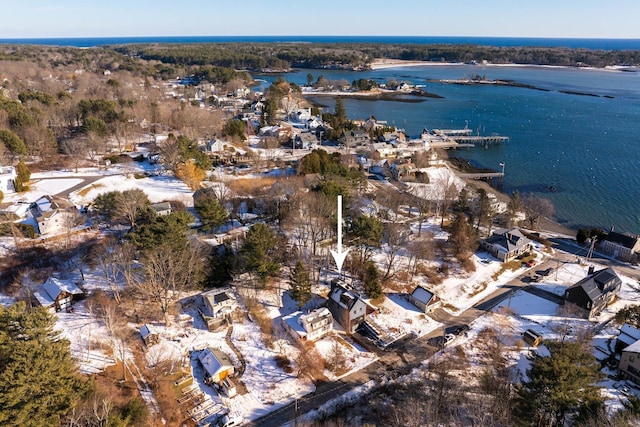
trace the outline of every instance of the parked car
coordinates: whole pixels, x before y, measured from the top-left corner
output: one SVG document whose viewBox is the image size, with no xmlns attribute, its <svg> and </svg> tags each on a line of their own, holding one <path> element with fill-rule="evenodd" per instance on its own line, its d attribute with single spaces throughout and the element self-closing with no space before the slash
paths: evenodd
<svg viewBox="0 0 640 427">
<path fill-rule="evenodd" d="M 233 412 L 226 415 L 218 422 L 217 427 L 233 427 L 241 425 L 243 421 L 243 417 L 238 413 L 240 412 Z"/>
</svg>

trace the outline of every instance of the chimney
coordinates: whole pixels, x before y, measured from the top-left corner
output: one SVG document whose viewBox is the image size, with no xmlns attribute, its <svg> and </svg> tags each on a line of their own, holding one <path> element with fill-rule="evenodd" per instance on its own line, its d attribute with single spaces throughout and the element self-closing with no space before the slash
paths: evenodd
<svg viewBox="0 0 640 427">
<path fill-rule="evenodd" d="M 596 268 L 592 265 L 590 266 L 589 266 L 588 270 L 588 274 L 589 276 L 593 274 L 595 269 Z"/>
</svg>

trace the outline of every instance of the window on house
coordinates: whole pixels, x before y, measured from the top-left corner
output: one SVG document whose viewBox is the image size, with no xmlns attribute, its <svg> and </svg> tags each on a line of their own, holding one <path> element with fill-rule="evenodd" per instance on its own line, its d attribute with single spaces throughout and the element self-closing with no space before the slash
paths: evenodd
<svg viewBox="0 0 640 427">
<path fill-rule="evenodd" d="M 629 362 L 634 362 L 635 358 L 634 356 L 629 356 Z"/>
</svg>

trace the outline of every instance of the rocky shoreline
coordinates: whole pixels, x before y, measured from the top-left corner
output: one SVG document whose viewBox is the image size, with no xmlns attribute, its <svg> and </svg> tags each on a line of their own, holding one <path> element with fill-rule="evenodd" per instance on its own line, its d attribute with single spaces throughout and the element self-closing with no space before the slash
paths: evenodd
<svg viewBox="0 0 640 427">
<path fill-rule="evenodd" d="M 574 238 L 577 231 L 566 227 L 554 220 L 549 218 L 544 217 L 539 220 L 539 231 L 550 234 Z M 508 203 L 511 196 L 499 190 L 486 181 L 466 178 L 461 178 L 467 185 L 478 188 L 482 188 L 488 193 L 492 194 L 501 202 Z M 447 164 L 455 171 L 461 173 L 471 173 L 494 172 L 494 170 L 482 168 L 478 168 L 465 159 L 453 157 L 449 157 Z"/>
</svg>

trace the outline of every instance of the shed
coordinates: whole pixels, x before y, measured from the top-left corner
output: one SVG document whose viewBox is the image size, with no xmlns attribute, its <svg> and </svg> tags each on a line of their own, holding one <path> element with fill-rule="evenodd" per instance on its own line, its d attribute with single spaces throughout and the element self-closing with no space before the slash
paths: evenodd
<svg viewBox="0 0 640 427">
<path fill-rule="evenodd" d="M 425 313 L 432 310 L 440 299 L 432 292 L 423 287 L 418 285 L 414 290 L 409 297 L 409 301 L 423 312 Z"/>
<path fill-rule="evenodd" d="M 536 347 L 541 343 L 543 338 L 542 335 L 535 331 L 531 329 L 527 329 L 523 334 L 523 340 L 528 344 L 531 346 Z"/>
<path fill-rule="evenodd" d="M 150 346 L 159 343 L 159 334 L 151 325 L 145 324 L 140 328 L 140 334 L 143 341 L 145 345 Z"/>
</svg>

